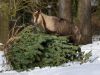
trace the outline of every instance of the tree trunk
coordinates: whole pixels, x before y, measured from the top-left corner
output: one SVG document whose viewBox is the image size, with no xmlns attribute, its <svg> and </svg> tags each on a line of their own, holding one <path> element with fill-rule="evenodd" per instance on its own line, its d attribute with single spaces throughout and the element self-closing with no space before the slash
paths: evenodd
<svg viewBox="0 0 100 75">
<path fill-rule="evenodd" d="M 72 22 L 72 0 L 59 0 L 59 17 L 63 18 L 71 22 Z"/>
<path fill-rule="evenodd" d="M 73 23 L 72 10 L 72 0 L 59 0 L 59 15 L 60 17 L 65 19 L 68 20 L 71 24 L 67 26 L 69 26 L 69 30 L 68 30 L 70 33 L 72 42 L 76 43 L 74 44 L 79 44 L 80 37 L 80 33 L 79 28 L 75 25 Z"/>
<path fill-rule="evenodd" d="M 81 38 L 80 43 L 85 44 L 93 42 L 92 41 L 92 31 L 91 18 L 91 0 L 79 0 L 78 14 L 79 24 L 79 29 L 80 27 L 82 37 Z"/>
<path fill-rule="evenodd" d="M 8 12 L 6 12 L 8 8 L 7 9 L 4 7 L 2 8 L 1 4 L 2 6 L 2 0 L 0 0 L 0 8 L 1 6 L 0 13 L 0 43 L 1 43 L 5 44 L 8 39 L 9 30 L 8 19 Z"/>
<path fill-rule="evenodd" d="M 0 11 L 0 42 L 2 43 L 6 43 L 6 42 L 8 38 L 9 31 L 8 24 L 8 20 L 7 16 L 6 16 L 2 13 Z"/>
</svg>

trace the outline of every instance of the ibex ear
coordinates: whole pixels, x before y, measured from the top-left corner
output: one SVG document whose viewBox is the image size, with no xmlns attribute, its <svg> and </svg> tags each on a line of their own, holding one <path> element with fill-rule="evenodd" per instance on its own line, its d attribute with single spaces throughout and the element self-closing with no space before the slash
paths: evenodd
<svg viewBox="0 0 100 75">
<path fill-rule="evenodd" d="M 39 9 L 35 12 L 40 13 L 41 13 L 41 10 Z"/>
</svg>

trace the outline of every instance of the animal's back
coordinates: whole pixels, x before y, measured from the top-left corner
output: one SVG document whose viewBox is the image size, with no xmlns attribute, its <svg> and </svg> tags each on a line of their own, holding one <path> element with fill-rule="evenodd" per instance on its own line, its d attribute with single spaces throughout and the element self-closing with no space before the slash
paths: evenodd
<svg viewBox="0 0 100 75">
<path fill-rule="evenodd" d="M 64 19 L 60 18 L 57 19 L 58 22 L 55 22 L 55 27 L 57 31 L 57 33 L 61 34 L 62 35 L 67 35 L 71 34 L 71 22 L 68 21 Z"/>
<path fill-rule="evenodd" d="M 50 16 L 43 14 L 46 24 L 46 28 L 51 32 L 53 32 L 57 33 L 61 35 L 67 35 L 71 34 L 71 27 L 70 29 L 71 25 L 71 22 L 68 21 L 62 18 L 59 18 L 54 16 Z"/>
</svg>

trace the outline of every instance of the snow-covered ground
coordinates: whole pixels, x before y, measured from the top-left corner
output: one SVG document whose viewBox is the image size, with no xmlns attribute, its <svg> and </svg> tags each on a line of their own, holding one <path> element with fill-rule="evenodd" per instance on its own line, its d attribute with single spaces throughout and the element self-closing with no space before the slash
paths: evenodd
<svg viewBox="0 0 100 75">
<path fill-rule="evenodd" d="M 26 71 L 18 73 L 19 72 L 13 71 L 5 71 L 7 68 L 7 65 L 5 68 L 4 62 L 5 64 L 5 59 L 3 55 L 4 54 L 3 51 L 0 51 L 0 68 L 1 72 L 3 69 L 4 71 L 5 72 L 0 73 L 0 75 L 100 75 L 100 41 L 96 41 L 91 44 L 89 44 L 81 46 L 82 51 L 83 51 L 87 52 L 92 51 L 92 57 L 89 59 L 92 61 L 82 64 L 81 66 L 78 62 L 63 64 L 62 66 L 56 67 L 50 67 L 52 68 L 48 67 L 42 68 L 41 69 L 38 67 L 37 67 L 33 70 L 31 70 L 27 72 Z"/>
</svg>

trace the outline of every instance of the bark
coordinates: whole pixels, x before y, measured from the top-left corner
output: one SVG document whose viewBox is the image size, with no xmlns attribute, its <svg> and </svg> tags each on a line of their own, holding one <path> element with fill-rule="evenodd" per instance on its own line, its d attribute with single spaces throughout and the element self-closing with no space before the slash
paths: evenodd
<svg viewBox="0 0 100 75">
<path fill-rule="evenodd" d="M 80 36 L 81 36 L 80 33 L 79 28 L 73 24 L 72 10 L 72 0 L 59 0 L 59 15 L 60 17 L 65 19 L 69 21 L 71 24 L 67 26 L 69 26 L 69 30 L 67 30 L 71 33 L 70 34 L 72 37 L 71 36 L 72 42 L 76 43 L 74 44 L 79 44 Z"/>
<path fill-rule="evenodd" d="M 6 43 L 6 42 L 8 39 L 9 30 L 8 27 L 8 17 L 4 15 L 4 14 L 0 12 L 0 42 L 2 43 Z"/>
<path fill-rule="evenodd" d="M 92 31 L 91 18 L 91 0 L 79 0 L 78 14 L 79 24 L 79 29 L 80 27 L 82 37 L 81 38 L 80 43 L 85 44 L 93 42 L 92 41 Z"/>
<path fill-rule="evenodd" d="M 71 22 L 72 22 L 72 0 L 59 0 L 59 17 L 63 18 Z"/>
<path fill-rule="evenodd" d="M 9 28 L 8 21 L 8 12 L 5 12 L 1 10 L 2 9 L 4 9 L 0 6 L 0 44 L 1 43 L 5 44 L 8 39 L 9 30 L 8 26 Z M 0 5 L 1 5 L 2 4 L 2 0 L 0 0 Z M 6 9 L 5 8 L 5 10 L 6 10 Z"/>
</svg>

